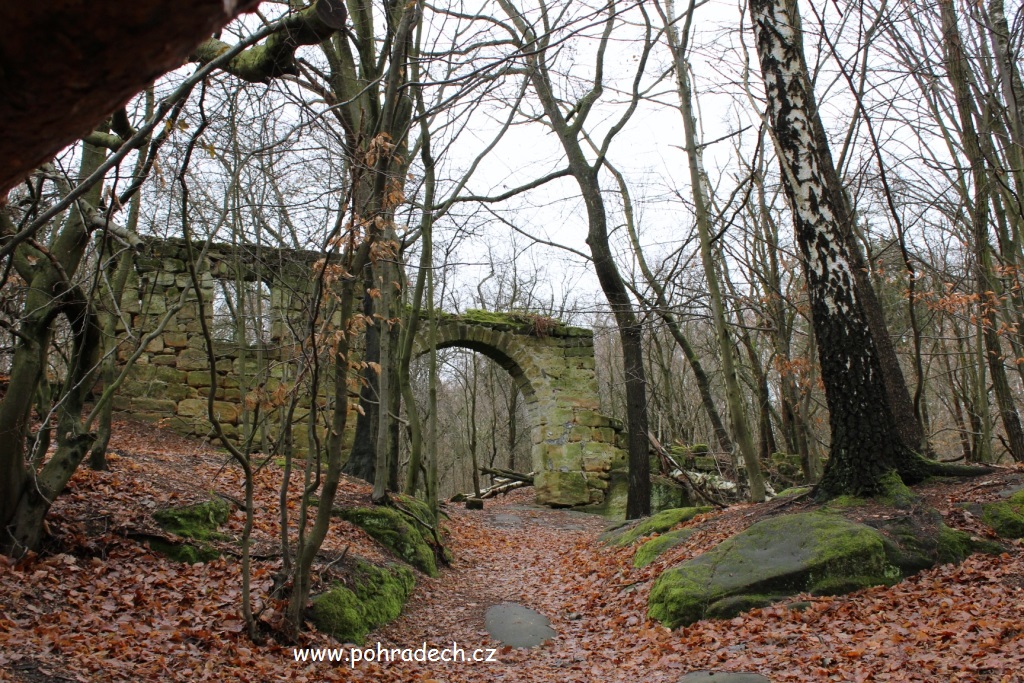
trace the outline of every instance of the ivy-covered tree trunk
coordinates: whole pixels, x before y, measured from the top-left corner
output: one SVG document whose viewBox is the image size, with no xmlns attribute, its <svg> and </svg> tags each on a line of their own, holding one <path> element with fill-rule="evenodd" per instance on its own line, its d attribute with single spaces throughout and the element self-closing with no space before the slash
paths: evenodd
<svg viewBox="0 0 1024 683">
<path fill-rule="evenodd" d="M 826 495 L 850 494 L 867 495 L 881 491 L 885 476 L 897 473 L 908 483 L 920 480 L 926 471 L 925 462 L 904 443 L 889 404 L 878 354 L 853 271 L 857 257 L 851 253 L 846 235 L 852 234 L 852 226 L 841 224 L 850 217 L 825 175 L 834 166 L 829 149 L 815 132 L 817 112 L 803 51 L 799 11 L 795 0 L 751 0 L 750 11 L 767 98 L 769 115 L 786 193 L 793 215 L 797 242 L 804 260 L 814 330 L 820 352 L 820 364 L 830 416 L 831 441 L 830 456 L 819 489 Z"/>
</svg>

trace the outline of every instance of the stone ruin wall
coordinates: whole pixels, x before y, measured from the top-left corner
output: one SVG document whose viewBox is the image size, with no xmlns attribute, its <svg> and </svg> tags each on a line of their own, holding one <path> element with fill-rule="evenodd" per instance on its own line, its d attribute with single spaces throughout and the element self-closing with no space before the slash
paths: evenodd
<svg viewBox="0 0 1024 683">
<path fill-rule="evenodd" d="M 136 267 L 121 302 L 122 322 L 117 332 L 124 338 L 117 355 L 122 363 L 136 350 L 133 341 L 156 329 L 171 309 L 178 308 L 167 321 L 162 333 L 148 343 L 114 398 L 114 411 L 160 424 L 182 434 L 214 439 L 214 431 L 207 418 L 207 402 L 212 387 L 206 343 L 199 317 L 199 299 L 194 290 L 188 266 L 190 254 L 184 239 L 149 240 L 136 259 Z M 233 283 L 260 283 L 269 290 L 268 333 L 260 343 L 243 345 L 230 341 L 214 340 L 217 380 L 214 407 L 226 437 L 238 445 L 251 430 L 252 411 L 246 407 L 245 397 L 258 388 L 272 393 L 283 381 L 295 380 L 297 350 L 287 323 L 301 325 L 306 317 L 302 307 L 310 288 L 313 262 L 320 256 L 312 252 L 213 244 L 195 264 L 207 322 L 211 326 L 217 279 Z M 298 456 L 307 450 L 309 437 L 305 424 L 311 403 L 309 396 L 300 396 L 291 435 Z M 281 415 L 271 413 L 267 433 L 275 434 Z M 332 390 L 324 378 L 320 394 L 323 405 Z M 192 254 L 201 254 L 203 243 L 192 243 Z M 253 443 L 256 450 L 271 445 L 258 439 Z M 131 323 L 132 335 L 126 335 L 125 320 Z"/>
<path fill-rule="evenodd" d="M 122 299 L 122 320 L 130 322 L 132 335 L 122 326 L 118 332 L 126 338 L 118 353 L 122 361 L 135 351 L 134 341 L 156 329 L 171 310 L 163 332 L 147 344 L 114 399 L 114 409 L 132 417 L 157 422 L 182 434 L 214 439 L 216 435 L 206 416 L 211 380 L 207 349 L 200 319 L 199 298 L 194 291 L 188 264 L 194 260 L 208 326 L 219 281 L 266 287 L 266 328 L 258 345 L 221 341 L 214 343 L 217 383 L 213 406 L 227 438 L 238 445 L 252 432 L 254 392 L 270 393 L 294 381 L 300 365 L 293 330 L 303 330 L 309 315 L 303 307 L 310 297 L 313 266 L 320 254 L 295 250 L 211 245 L 203 257 L 193 260 L 183 239 L 150 240 L 136 260 L 135 274 Z M 438 348 L 460 346 L 489 355 L 514 376 L 526 401 L 532 430 L 532 456 L 538 502 L 555 506 L 624 505 L 627 471 L 623 423 L 600 413 L 592 330 L 558 324 L 539 332 L 529 314 L 500 314 L 470 311 L 461 316 L 443 316 L 432 344 Z M 313 403 L 308 388 L 299 387 L 299 400 L 292 424 L 293 452 L 301 457 L 309 448 L 308 416 Z M 263 413 L 269 424 L 254 441 L 254 450 L 269 452 L 280 430 L 282 414 L 267 407 Z M 329 407 L 333 390 L 324 367 L 317 404 Z M 355 410 L 349 416 L 348 443 L 354 434 Z M 417 354 L 428 350 L 424 334 L 417 341 Z M 192 244 L 191 254 L 202 253 L 202 244 Z"/>
</svg>

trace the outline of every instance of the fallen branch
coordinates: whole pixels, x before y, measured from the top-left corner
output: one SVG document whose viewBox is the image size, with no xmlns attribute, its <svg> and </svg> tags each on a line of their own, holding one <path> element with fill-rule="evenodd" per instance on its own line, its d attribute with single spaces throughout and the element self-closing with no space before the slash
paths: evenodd
<svg viewBox="0 0 1024 683">
<path fill-rule="evenodd" d="M 496 484 L 482 491 L 480 497 L 482 499 L 486 499 L 495 497 L 500 494 L 504 494 L 516 489 L 532 485 L 522 481 L 510 481 L 504 483 Z"/>
<path fill-rule="evenodd" d="M 728 508 L 727 504 L 717 499 L 691 478 L 683 468 L 677 463 L 654 435 L 649 432 L 647 437 L 658 456 L 665 476 L 681 484 L 714 506 L 723 509 Z"/>
<path fill-rule="evenodd" d="M 480 472 L 484 474 L 488 474 L 508 480 L 517 481 L 532 485 L 534 482 L 534 477 L 535 473 L 531 472 L 526 474 L 520 473 L 510 470 L 500 468 L 480 467 Z"/>
</svg>

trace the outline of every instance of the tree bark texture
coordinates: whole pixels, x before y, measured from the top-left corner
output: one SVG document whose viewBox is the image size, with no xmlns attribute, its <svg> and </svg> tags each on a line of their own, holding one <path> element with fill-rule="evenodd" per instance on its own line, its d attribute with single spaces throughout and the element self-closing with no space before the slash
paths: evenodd
<svg viewBox="0 0 1024 683">
<path fill-rule="evenodd" d="M 793 215 L 797 241 L 804 261 L 814 330 L 820 352 L 820 365 L 830 416 L 831 441 L 829 458 L 820 488 L 827 495 L 869 495 L 882 490 L 882 477 L 896 471 L 909 483 L 924 476 L 922 461 L 904 444 L 890 406 L 877 350 L 853 272 L 855 262 L 846 235 L 853 231 L 839 223 L 849 215 L 827 182 L 824 168 L 834 168 L 829 150 L 814 130 L 815 106 L 803 51 L 799 14 L 795 0 L 751 0 L 750 10 L 768 103 L 768 109 L 787 196 Z"/>
<path fill-rule="evenodd" d="M 241 12 L 259 4 L 252 0 L 139 0 L 132 2 L 58 0 L 44 3 L 0 2 L 0 25 L 5 33 L 0 47 L 0 127 L 0 198 L 27 174 L 64 147 L 91 131 L 95 125 L 156 77 L 181 65 L 194 47 Z"/>
</svg>

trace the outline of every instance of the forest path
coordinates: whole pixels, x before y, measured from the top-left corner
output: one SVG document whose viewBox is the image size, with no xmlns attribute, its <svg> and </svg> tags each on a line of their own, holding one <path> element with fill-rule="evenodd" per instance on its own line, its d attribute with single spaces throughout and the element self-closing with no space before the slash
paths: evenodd
<svg viewBox="0 0 1024 683">
<path fill-rule="evenodd" d="M 445 664 L 403 663 L 365 669 L 369 679 L 396 674 L 396 680 L 471 681 L 595 680 L 580 670 L 589 668 L 577 642 L 587 635 L 588 628 L 603 628 L 594 621 L 601 618 L 592 607 L 602 605 L 605 592 L 620 589 L 604 585 L 595 572 L 588 583 L 586 569 L 575 560 L 580 551 L 588 547 L 599 553 L 597 536 L 609 523 L 597 515 L 531 506 L 532 490 L 518 491 L 503 499 L 487 501 L 484 511 L 469 511 L 452 506 L 450 526 L 459 526 L 452 549 L 457 559 L 438 580 L 421 580 L 402 617 L 367 638 L 367 646 L 375 647 L 378 639 L 382 647 L 451 647 L 454 642 L 471 658 L 475 649 L 497 648 L 492 661 Z M 509 648 L 492 638 L 485 629 L 485 612 L 491 606 L 512 602 L 531 608 L 548 618 L 557 636 L 537 648 Z"/>
</svg>

